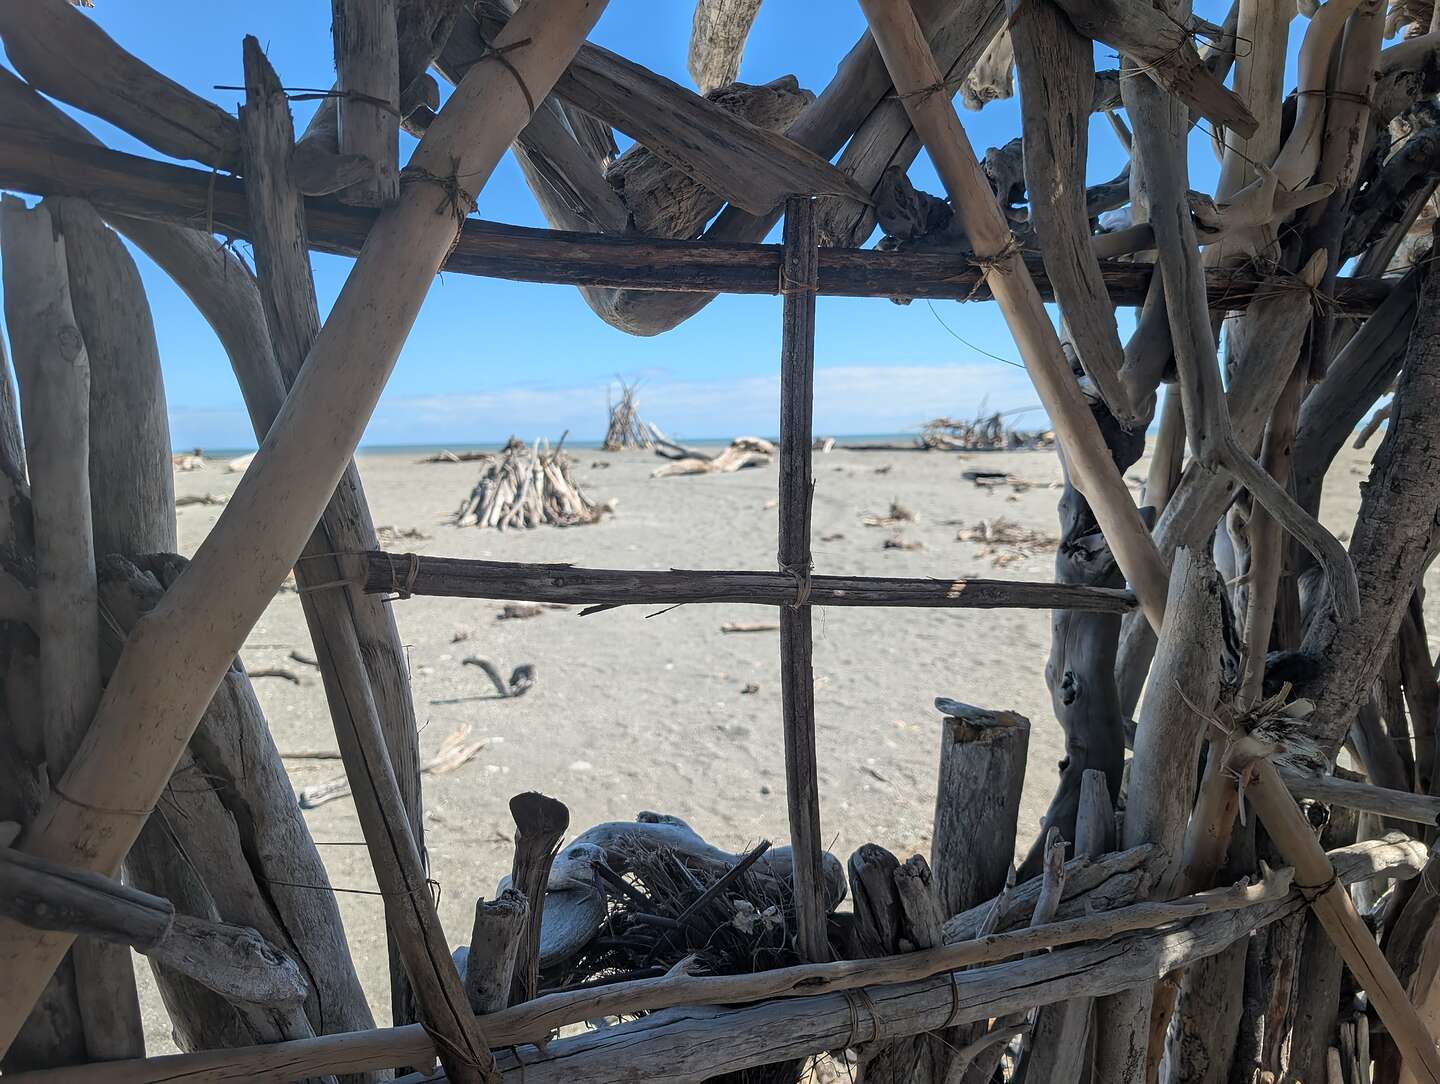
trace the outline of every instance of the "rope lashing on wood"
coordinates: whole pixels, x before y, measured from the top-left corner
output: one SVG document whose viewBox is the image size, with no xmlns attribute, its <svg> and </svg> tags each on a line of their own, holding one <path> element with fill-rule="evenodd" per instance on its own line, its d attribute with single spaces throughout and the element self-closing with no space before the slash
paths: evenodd
<svg viewBox="0 0 1440 1084">
<path fill-rule="evenodd" d="M 407 561 L 407 565 L 403 582 L 397 578 L 394 556 L 387 554 L 387 562 L 390 568 L 392 599 L 409 600 L 412 596 L 414 587 L 420 568 L 420 557 L 414 553 L 408 553 L 401 556 Z"/>
<path fill-rule="evenodd" d="M 70 796 L 63 791 L 58 781 L 50 784 L 50 791 L 62 801 L 78 808 L 105 814 L 126 816 L 146 819 L 155 811 L 155 806 L 142 810 L 102 806 L 88 803 Z"/>
<path fill-rule="evenodd" d="M 529 112 L 533 115 L 537 109 L 537 104 L 529 88 L 521 74 L 505 54 L 531 43 L 532 39 L 527 37 L 497 48 L 482 36 L 483 51 L 477 60 L 477 64 L 489 59 L 498 60 L 509 72 L 519 87 L 526 101 Z"/>
<path fill-rule="evenodd" d="M 808 604 L 812 583 L 812 568 L 808 565 L 801 567 L 786 565 L 782 565 L 780 571 L 792 577 L 796 584 L 796 595 L 794 600 L 787 605 L 798 610 Z"/>
<path fill-rule="evenodd" d="M 1325 894 L 1339 883 L 1338 874 L 1333 874 L 1325 881 L 1315 885 L 1308 885 L 1292 882 L 1293 886 L 1305 900 L 1308 905 L 1312 905 L 1317 899 Z"/>
<path fill-rule="evenodd" d="M 810 281 L 797 281 L 790 278 L 782 261 L 778 269 L 778 283 L 776 292 L 783 296 L 789 296 L 795 294 L 817 294 L 819 289 L 818 282 L 818 267 L 816 280 Z"/>
<path fill-rule="evenodd" d="M 873 1001 L 864 987 L 843 991 L 850 1017 L 850 1034 L 845 1044 L 847 1048 L 856 1049 L 864 1044 L 878 1041 L 880 1034 L 878 1013 Z M 864 1039 L 859 1038 L 862 1006 L 869 1019 L 869 1037 Z"/>
</svg>

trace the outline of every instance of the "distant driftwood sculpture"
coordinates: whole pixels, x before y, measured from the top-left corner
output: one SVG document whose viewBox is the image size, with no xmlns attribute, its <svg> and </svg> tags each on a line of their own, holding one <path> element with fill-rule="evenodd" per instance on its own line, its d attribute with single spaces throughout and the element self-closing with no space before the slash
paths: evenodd
<svg viewBox="0 0 1440 1084">
<path fill-rule="evenodd" d="M 1431 257 L 1440 174 L 1440 22 L 1429 0 L 1237 1 L 1221 23 L 1142 0 L 858 0 L 869 27 L 816 94 L 781 72 L 737 81 L 760 0 L 696 0 L 687 59 L 693 90 L 587 41 L 604 0 L 333 0 L 334 87 L 297 141 L 284 84 L 253 37 L 238 45 L 246 99 L 238 117 L 149 67 L 68 0 L 0 4 L 0 185 L 15 192 L 0 209 L 7 344 L 0 357 L 0 1062 L 6 1081 L 381 1080 L 406 1067 L 460 1082 L 798 1081 L 812 1055 L 846 1050 L 860 1080 L 932 1083 L 1440 1082 L 1440 861 L 1427 850 L 1440 814 L 1440 697 L 1421 584 L 1440 545 L 1440 282 Z M 607 447 L 654 446 L 667 474 L 721 473 L 777 461 L 777 568 L 691 571 L 462 560 L 383 550 L 351 458 L 434 276 L 438 270 L 576 286 L 601 320 L 638 336 L 670 330 L 722 293 L 779 294 L 780 441 L 741 438 L 715 454 L 677 444 L 637 417 L 633 385 L 612 402 Z M 422 773 L 459 766 L 483 744 L 459 730 L 423 765 L 396 610 L 415 594 L 615 608 L 729 603 L 768 607 L 779 620 L 725 626 L 778 632 L 787 843 L 705 839 L 680 817 L 648 813 L 567 836 L 569 809 L 541 793 L 516 795 L 510 876 L 464 931 L 442 929 L 424 849 Z M 813 567 L 810 517 L 817 296 L 998 302 L 1064 459 L 1057 538 L 989 518 L 959 539 L 1056 555 L 1055 582 L 838 576 Z M 818 606 L 1051 609 L 1050 720 L 980 698 L 987 676 L 960 672 L 936 704 L 937 780 L 929 855 L 898 856 L 867 842 L 843 863 L 824 849 L 840 828 L 821 802 L 811 624 Z M 375 1028 L 322 862 L 236 652 L 293 569 L 346 773 L 306 799 L 351 795 L 384 904 L 392 1027 Z M 125 236 L 171 276 L 211 324 L 234 367 L 261 447 L 228 465 L 240 481 L 191 561 L 176 559 L 174 472 L 204 465 L 170 453 L 159 345 Z M 496 528 L 593 522 L 606 510 L 580 491 L 562 448 L 512 442 L 499 452 L 431 457 L 482 464 L 455 522 Z M 1321 483 L 1342 447 L 1384 424 L 1356 522 L 1338 537 L 1321 525 Z M 550 230 L 475 220 L 474 197 L 509 147 Z M 1059 725 L 1067 746 L 1038 837 L 1017 839 L 1032 728 Z M 181 1054 L 146 1059 L 129 949 L 147 955 Z M 1019 91 L 1019 137 L 978 155 L 956 113 Z M 1013 443 L 1001 416 L 932 422 L 916 447 L 993 448 Z M 1115 176 L 1088 185 L 1090 117 L 1103 112 L 1129 161 Z M 357 258 L 323 325 L 307 256 L 312 249 Z M 1220 173 L 1213 193 L 1194 190 L 1188 131 L 1209 124 Z M 108 122 L 169 161 L 107 149 L 71 112 Z M 535 680 L 471 656 L 508 700 Z M 923 147 L 946 198 L 917 190 L 907 172 Z M 1157 426 L 1139 507 L 1126 481 Z M 251 242 L 254 272 L 216 234 Z M 1022 486 L 1003 472 L 970 471 L 973 482 Z M 421 140 L 402 162 L 399 128 Z M 1137 308 L 1127 339 L 1116 306 Z"/>
<path fill-rule="evenodd" d="M 480 480 L 452 517 L 455 526 L 474 526 L 504 530 L 511 527 L 532 528 L 547 524 L 570 526 L 594 523 L 610 509 L 607 505 L 595 504 L 583 492 L 572 476 L 573 459 L 563 451 L 563 440 L 553 451 L 540 440 L 530 447 L 512 437 L 499 453 L 473 457 L 483 464 Z"/>
</svg>

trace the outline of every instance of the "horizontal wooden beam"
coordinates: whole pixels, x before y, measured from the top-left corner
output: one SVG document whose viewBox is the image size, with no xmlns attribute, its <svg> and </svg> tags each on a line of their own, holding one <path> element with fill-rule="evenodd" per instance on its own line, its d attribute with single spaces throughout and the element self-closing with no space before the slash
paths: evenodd
<svg viewBox="0 0 1440 1084">
<path fill-rule="evenodd" d="M 339 561 L 346 578 L 369 593 L 479 598 L 575 604 L 604 609 L 628 605 L 667 605 L 733 603 L 781 606 L 796 602 L 797 586 L 793 575 L 776 571 L 624 570 L 582 568 L 566 564 L 524 564 L 372 551 L 342 556 Z M 1135 608 L 1135 596 L 1126 590 L 1034 582 L 979 579 L 934 579 L 814 575 L 809 583 L 808 604 L 820 606 L 877 606 L 935 608 L 1005 608 L 1068 609 L 1088 612 L 1125 613 Z"/>
<path fill-rule="evenodd" d="M 782 246 L 604 235 L 526 228 L 468 218 L 444 269 L 448 271 L 495 278 L 585 286 L 747 294 L 778 294 Z M 252 233 L 241 179 L 138 157 L 12 125 L 0 124 L 0 187 L 41 195 L 68 195 L 87 199 L 104 213 L 161 221 L 245 239 Z M 961 254 L 825 248 L 819 252 L 818 291 L 824 295 L 990 301 L 978 267 Z M 371 209 L 349 207 L 329 198 L 307 200 L 306 219 L 311 248 L 350 257 L 359 253 L 377 213 Z M 1273 292 L 1277 287 L 1247 268 L 1207 270 L 1210 307 L 1220 310 L 1244 307 L 1259 289 Z M 1115 305 L 1138 305 L 1144 300 L 1152 269 L 1146 264 L 1100 261 L 1104 282 Z M 1376 278 L 1339 278 L 1330 301 L 1349 313 L 1369 313 L 1388 294 L 1390 283 Z M 1053 301 L 1053 292 L 1038 253 L 1027 254 L 1026 265 L 1044 299 Z"/>
<path fill-rule="evenodd" d="M 1313 776 L 1282 770 L 1280 774 L 1292 795 L 1298 799 L 1309 799 L 1348 807 L 1432 827 L 1440 823 L 1440 798 L 1432 797 L 1331 776 Z"/>
<path fill-rule="evenodd" d="M 736 1021 L 737 1005 L 791 1007 L 801 1018 L 830 1004 L 822 999 L 869 987 L 864 1004 L 887 1005 L 931 988 L 897 984 L 941 981 L 933 988 L 936 1023 L 911 1017 L 907 1028 L 926 1031 L 946 1021 L 963 1022 L 1001 1014 L 998 1001 L 1020 990 L 1020 1008 L 1058 998 L 1109 991 L 1147 981 L 1189 959 L 1207 955 L 1264 924 L 1304 908 L 1304 897 L 1289 885 L 1288 870 L 1255 885 L 1240 884 L 1166 902 L 1152 901 L 896 956 L 801 965 L 753 974 L 697 977 L 678 966 L 665 976 L 547 995 L 480 1018 L 486 1034 L 495 1049 L 535 1042 L 572 1023 L 625 1012 L 652 1012 L 683 1005 L 730 1006 L 713 1011 Z M 287 1042 L 17 1074 L 15 1084 L 154 1084 L 181 1081 L 279 1082 L 326 1073 L 351 1073 L 401 1062 L 419 1062 L 434 1054 L 434 1042 L 420 1024 Z M 1419 875 L 1425 848 L 1416 842 L 1403 868 L 1394 867 L 1392 841 L 1368 841 L 1330 853 L 1339 882 L 1349 884 L 1378 875 L 1404 879 Z M 524 1049 L 523 1064 L 505 1062 L 506 1079 L 535 1080 L 542 1064 L 558 1054 L 559 1077 L 546 1074 L 543 1080 L 603 1079 L 587 1071 L 592 1064 L 584 1040 L 569 1048 L 562 1039 L 543 1055 Z M 661 1059 L 653 1072 L 632 1071 L 625 1080 L 656 1079 L 675 1064 Z M 799 1028 L 810 1037 L 827 1035 L 827 1025 L 815 1019 Z M 1039 994 L 1037 985 L 1063 976 L 1064 990 Z M 650 1029 L 637 1026 L 626 1034 L 630 1042 L 643 1043 Z M 1017 975 L 1017 963 L 1001 963 L 1027 952 L 1032 954 Z M 1153 957 L 1148 953 L 1160 946 L 1181 950 Z M 816 1050 L 846 1045 L 843 1032 L 830 1046 L 816 1045 Z M 885 1033 L 892 1038 L 906 1032 L 899 1022 Z M 1100 973 L 1118 964 L 1124 977 Z M 657 1015 L 651 1024 L 666 1026 Z"/>
</svg>

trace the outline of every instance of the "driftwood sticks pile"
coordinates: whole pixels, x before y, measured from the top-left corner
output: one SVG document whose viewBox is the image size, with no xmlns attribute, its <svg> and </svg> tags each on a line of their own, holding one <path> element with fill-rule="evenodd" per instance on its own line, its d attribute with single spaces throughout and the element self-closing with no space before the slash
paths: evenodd
<svg viewBox="0 0 1440 1084">
<path fill-rule="evenodd" d="M 637 385 L 616 377 L 619 387 L 619 400 L 611 400 L 607 388 L 607 403 L 608 423 L 602 449 L 606 451 L 617 451 L 629 448 L 650 449 L 653 445 L 653 436 L 650 428 L 639 416 L 636 396 Z"/>
<path fill-rule="evenodd" d="M 1440 172 L 1440 20 L 1429 0 L 1239 0 L 1214 24 L 1178 0 L 857 0 L 868 26 L 818 95 L 782 73 L 762 84 L 735 82 L 759 0 L 695 0 L 688 89 L 587 40 L 605 0 L 332 0 L 335 89 L 297 139 L 283 83 L 254 37 L 234 45 L 246 81 L 239 117 L 148 67 L 68 0 L 11 0 L 0 15 L 0 185 L 44 199 L 0 204 L 7 353 L 0 350 L 0 1063 L 6 1081 L 375 1080 L 435 1065 L 458 1084 L 800 1079 L 812 1055 L 839 1050 L 870 1084 L 1440 1083 L 1440 859 L 1430 854 L 1440 810 L 1440 692 L 1422 582 L 1440 545 L 1440 282 L 1431 258 Z M 606 447 L 654 446 L 667 474 L 720 473 L 778 461 L 778 567 L 770 570 L 628 570 L 403 556 L 382 551 L 352 457 L 434 277 L 439 270 L 574 285 L 602 321 L 639 336 L 673 329 L 722 293 L 781 294 L 780 445 L 745 437 L 714 455 L 676 445 L 638 417 L 633 384 L 611 402 Z M 741 603 L 779 610 L 788 847 L 708 842 L 677 817 L 648 814 L 567 837 L 568 810 L 542 794 L 517 795 L 511 885 L 479 903 L 460 968 L 433 898 L 420 779 L 478 751 L 462 731 L 423 765 L 397 612 L 415 594 L 621 606 Z M 1063 456 L 1055 583 L 838 576 L 813 568 L 810 540 L 817 295 L 997 302 Z M 1050 719 L 941 699 L 933 841 L 927 856 L 862 845 L 843 868 L 822 846 L 840 830 L 821 802 L 811 632 L 815 606 L 1051 608 Z M 384 907 L 392 1027 L 377 1029 L 324 868 L 237 652 L 293 569 L 346 776 Z M 191 563 L 178 559 L 163 369 L 141 278 L 121 234 L 172 277 L 210 323 L 233 364 L 260 446 Z M 496 528 L 593 523 L 605 510 L 579 490 L 562 447 L 514 442 L 491 455 L 453 521 Z M 1355 523 L 1337 537 L 1321 525 L 1321 482 L 1365 418 L 1384 425 Z M 473 197 L 510 149 L 551 230 L 474 221 Z M 1034 839 L 1018 819 L 1034 730 L 1060 728 L 1067 749 Z M 182 1054 L 146 1060 L 130 948 L 147 955 Z M 975 108 L 1019 90 L 1019 137 L 977 154 L 951 98 Z M 934 448 L 1010 446 L 999 415 L 926 427 Z M 311 248 L 356 258 L 323 324 L 307 257 Z M 1108 116 L 1123 168 L 1089 186 L 1091 115 Z M 155 157 L 112 152 L 76 116 L 115 125 Z M 1215 183 L 1188 156 L 1199 120 L 1214 130 Z M 906 173 L 923 147 L 946 196 L 918 192 Z M 1124 478 L 1151 448 L 1139 508 Z M 211 230 L 251 241 L 253 273 Z M 998 520 L 965 532 L 988 546 L 1005 534 Z M 402 164 L 399 128 L 421 140 Z M 762 243 L 784 214 L 783 245 Z"/>
<path fill-rule="evenodd" d="M 452 516 L 455 526 L 475 526 L 505 530 L 509 528 L 533 528 L 546 524 L 564 527 L 594 523 L 609 510 L 607 506 L 593 502 L 582 491 L 572 476 L 573 459 L 563 451 L 563 439 L 553 452 L 547 442 L 540 441 L 528 446 L 512 437 L 498 453 L 477 457 L 482 466 L 480 478 L 472 491 Z"/>
</svg>

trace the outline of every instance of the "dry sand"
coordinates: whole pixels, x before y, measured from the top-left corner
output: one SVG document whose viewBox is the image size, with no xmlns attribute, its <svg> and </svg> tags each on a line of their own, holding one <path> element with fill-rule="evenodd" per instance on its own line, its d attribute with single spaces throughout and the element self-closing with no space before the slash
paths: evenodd
<svg viewBox="0 0 1440 1084">
<path fill-rule="evenodd" d="M 662 613 L 628 608 L 580 618 L 576 610 L 549 610 L 529 620 L 498 620 L 500 602 L 416 597 L 393 604 L 410 660 L 423 757 L 465 723 L 489 744 L 470 764 L 424 783 L 426 840 L 433 876 L 441 885 L 440 914 L 452 946 L 467 941 L 475 902 L 508 870 L 512 827 L 506 802 L 516 792 L 537 788 L 569 804 L 574 830 L 648 809 L 684 816 L 706 839 L 736 852 L 761 838 L 786 842 L 777 632 L 721 633 L 723 623 L 773 621 L 771 608 L 694 605 Z M 822 825 L 831 850 L 843 859 L 862 842 L 874 841 L 902 855 L 928 849 L 938 742 L 935 696 L 1021 712 L 1033 722 L 1019 848 L 1028 847 L 1049 797 L 1064 744 L 1043 678 L 1050 634 L 1048 611 L 829 609 L 815 615 L 816 701 Z M 617 498 L 617 514 L 596 526 L 499 533 L 445 524 L 476 478 L 472 464 L 416 464 L 414 454 L 367 454 L 358 461 L 377 524 L 424 533 L 393 547 L 427 554 L 633 568 L 774 568 L 776 544 L 775 467 L 728 475 L 651 479 L 652 454 L 580 451 L 575 476 L 594 499 Z M 817 572 L 1051 580 L 1054 552 L 1020 555 L 1000 568 L 978 543 L 956 541 L 957 527 L 1000 516 L 1054 536 L 1060 471 L 1051 452 L 969 454 L 835 451 L 815 458 L 814 551 Z M 310 649 L 297 595 L 280 594 L 253 631 L 243 659 L 250 668 L 290 666 L 303 680 L 256 679 L 258 692 L 281 752 L 335 748 L 318 673 L 286 657 Z M 306 814 L 337 889 L 376 889 L 351 801 L 342 798 Z M 374 895 L 343 893 L 339 899 L 356 961 L 380 1023 L 389 1019 L 381 900 Z M 1353 524 L 1368 453 L 1346 451 L 1327 480 L 1324 519 L 1343 539 Z M 488 656 L 506 673 L 523 662 L 536 667 L 537 684 L 521 699 L 498 700 L 481 670 L 461 662 L 468 655 Z M 177 474 L 177 495 L 229 494 L 239 477 L 213 462 L 205 470 Z M 222 509 L 189 505 L 178 512 L 182 550 L 192 553 Z M 163 1013 L 142 966 L 149 1050 L 172 1050 Z M 961 477 L 967 469 L 1003 470 L 1034 485 L 984 490 Z M 337 761 L 287 761 L 297 789 L 339 772 Z M 865 514 L 884 514 L 894 499 L 916 513 L 917 520 L 896 531 L 861 524 Z M 884 548 L 893 536 L 920 548 Z"/>
</svg>

